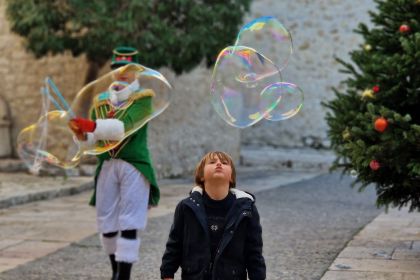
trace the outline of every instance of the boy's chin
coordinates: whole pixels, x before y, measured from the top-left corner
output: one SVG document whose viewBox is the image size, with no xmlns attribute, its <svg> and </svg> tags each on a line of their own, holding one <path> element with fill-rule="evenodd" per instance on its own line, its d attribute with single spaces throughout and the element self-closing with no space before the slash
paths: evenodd
<svg viewBox="0 0 420 280">
<path fill-rule="evenodd" d="M 213 182 L 211 183 L 222 184 L 228 184 L 229 186 L 230 180 L 228 177 L 227 179 L 225 175 L 216 175 L 210 180 L 209 181 Z"/>
</svg>

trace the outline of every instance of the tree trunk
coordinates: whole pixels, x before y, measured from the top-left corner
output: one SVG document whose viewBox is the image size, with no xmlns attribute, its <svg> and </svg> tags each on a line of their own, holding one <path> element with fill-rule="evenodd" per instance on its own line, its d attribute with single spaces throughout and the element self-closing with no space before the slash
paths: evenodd
<svg viewBox="0 0 420 280">
<path fill-rule="evenodd" d="M 88 70 L 85 79 L 85 85 L 97 79 L 99 71 L 105 63 L 105 62 L 100 61 L 96 61 L 88 60 Z"/>
</svg>

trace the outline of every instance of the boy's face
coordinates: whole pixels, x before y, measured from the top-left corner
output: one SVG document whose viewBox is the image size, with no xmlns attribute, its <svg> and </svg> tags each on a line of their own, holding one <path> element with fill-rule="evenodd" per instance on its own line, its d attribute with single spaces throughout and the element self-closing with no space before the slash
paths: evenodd
<svg viewBox="0 0 420 280">
<path fill-rule="evenodd" d="M 121 73 L 117 73 L 116 77 L 118 81 L 126 82 L 127 83 L 131 84 L 136 78 L 136 72 L 131 70 L 128 70 Z"/>
<path fill-rule="evenodd" d="M 203 178 L 204 182 L 209 182 L 211 181 L 216 182 L 218 181 L 223 184 L 223 183 L 227 183 L 229 184 L 231 182 L 232 168 L 230 164 L 227 160 L 220 160 L 218 156 L 214 156 L 214 158 L 210 158 L 206 160 L 204 167 Z"/>
</svg>

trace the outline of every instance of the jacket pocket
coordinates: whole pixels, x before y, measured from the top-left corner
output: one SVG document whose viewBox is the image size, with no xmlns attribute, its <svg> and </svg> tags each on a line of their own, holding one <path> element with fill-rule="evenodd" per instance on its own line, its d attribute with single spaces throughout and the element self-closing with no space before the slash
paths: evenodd
<svg viewBox="0 0 420 280">
<path fill-rule="evenodd" d="M 225 263 L 224 267 L 223 272 L 224 279 L 239 280 L 246 280 L 246 270 L 244 265 L 238 264 Z"/>
<path fill-rule="evenodd" d="M 181 265 L 182 272 L 182 279 L 186 279 L 195 280 L 195 279 L 200 280 L 202 279 L 202 276 L 204 271 L 202 266 L 197 262 L 186 262 Z"/>
</svg>

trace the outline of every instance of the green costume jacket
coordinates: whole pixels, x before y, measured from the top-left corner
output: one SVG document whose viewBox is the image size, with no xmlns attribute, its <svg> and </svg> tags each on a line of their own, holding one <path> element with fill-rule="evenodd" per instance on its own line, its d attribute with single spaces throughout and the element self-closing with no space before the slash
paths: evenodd
<svg viewBox="0 0 420 280">
<path fill-rule="evenodd" d="M 147 135 L 148 125 L 146 124 L 141 128 L 124 140 L 118 147 L 97 156 L 98 160 L 98 164 L 95 175 L 95 185 L 94 192 L 90 201 L 90 205 L 94 206 L 96 202 L 96 188 L 98 176 L 101 170 L 104 161 L 113 158 L 117 158 L 125 161 L 129 163 L 142 173 L 145 178 L 149 181 L 150 185 L 149 205 L 154 206 L 158 204 L 160 196 L 160 192 L 158 187 L 147 144 Z M 99 94 L 94 100 L 94 104 L 91 110 L 91 116 L 92 120 L 109 118 L 111 111 L 112 117 L 122 121 L 126 132 L 134 128 L 135 124 L 140 120 L 150 115 L 152 108 L 152 99 L 155 93 L 150 90 L 142 90 L 132 94 L 123 107 L 119 109 L 113 109 L 110 103 L 108 93 Z M 107 141 L 98 141 L 97 145 L 105 146 Z"/>
</svg>

